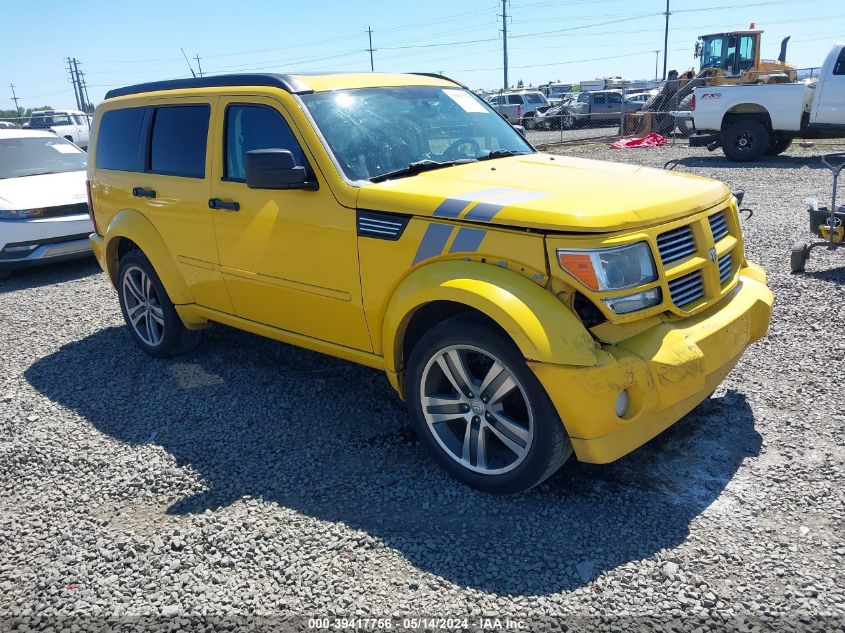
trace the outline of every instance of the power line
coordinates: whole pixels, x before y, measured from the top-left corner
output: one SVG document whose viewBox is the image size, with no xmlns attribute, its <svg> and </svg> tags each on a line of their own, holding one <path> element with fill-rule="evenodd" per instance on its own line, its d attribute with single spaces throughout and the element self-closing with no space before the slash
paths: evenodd
<svg viewBox="0 0 845 633">
<path fill-rule="evenodd" d="M 195 58 L 197 62 L 199 75 L 201 77 L 203 77 L 203 72 L 201 67 L 201 63 L 199 55 L 197 54 Z"/>
</svg>

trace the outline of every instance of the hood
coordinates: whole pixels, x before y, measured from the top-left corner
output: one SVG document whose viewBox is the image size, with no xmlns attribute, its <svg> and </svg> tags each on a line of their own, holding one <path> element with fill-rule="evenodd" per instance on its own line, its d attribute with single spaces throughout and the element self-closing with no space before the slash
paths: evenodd
<svg viewBox="0 0 845 633">
<path fill-rule="evenodd" d="M 58 206 L 86 202 L 87 198 L 86 187 L 86 170 L 77 171 L 0 179 L 0 209 L 25 209 Z"/>
<path fill-rule="evenodd" d="M 537 153 L 449 167 L 395 180 L 364 186 L 359 193 L 357 207 L 368 209 L 523 227 L 551 231 L 582 232 L 609 232 L 655 225 L 702 211 L 726 201 L 731 191 L 721 182 L 688 174 L 624 164 Z"/>
</svg>

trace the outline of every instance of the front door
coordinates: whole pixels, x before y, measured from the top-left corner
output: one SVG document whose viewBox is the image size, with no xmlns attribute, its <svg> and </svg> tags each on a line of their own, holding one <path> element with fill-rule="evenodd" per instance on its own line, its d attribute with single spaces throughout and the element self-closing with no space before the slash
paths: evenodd
<svg viewBox="0 0 845 633">
<path fill-rule="evenodd" d="M 220 268 L 237 315 L 246 319 L 359 350 L 372 351 L 362 305 L 359 277 L 355 211 L 339 205 L 322 175 L 312 167 L 317 164 L 292 126 L 282 103 L 270 98 L 244 95 L 221 97 L 217 115 L 214 168 L 211 197 L 218 200 L 213 214 Z M 282 190 L 250 189 L 245 182 L 245 154 L 252 149 L 287 148 L 318 184 L 318 190 Z"/>
<path fill-rule="evenodd" d="M 824 125 L 845 126 L 845 46 L 840 51 L 838 57 L 833 60 L 833 68 L 829 70 L 823 69 L 827 73 L 819 83 L 817 87 L 817 93 L 813 107 L 813 116 L 812 123 Z"/>
</svg>

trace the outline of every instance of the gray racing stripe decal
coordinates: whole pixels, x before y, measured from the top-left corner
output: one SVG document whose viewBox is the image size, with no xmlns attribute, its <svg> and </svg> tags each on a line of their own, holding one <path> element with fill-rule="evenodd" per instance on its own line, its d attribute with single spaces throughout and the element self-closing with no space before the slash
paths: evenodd
<svg viewBox="0 0 845 633">
<path fill-rule="evenodd" d="M 486 202 L 482 202 L 474 206 L 463 219 L 479 221 L 489 221 L 503 208 L 518 203 L 536 199 L 551 197 L 553 194 L 546 192 L 542 192 L 522 191 L 497 198 L 495 201 Z"/>
<path fill-rule="evenodd" d="M 477 250 L 488 231 L 478 229 L 468 228 L 460 228 L 449 250 L 450 253 L 461 252 L 473 253 Z"/>
<path fill-rule="evenodd" d="M 439 255 L 443 250 L 452 230 L 450 225 L 433 223 L 428 225 L 425 234 L 424 234 L 412 263 L 414 265 L 426 259 Z"/>
<path fill-rule="evenodd" d="M 448 197 L 435 210 L 433 214 L 434 216 L 455 218 L 472 203 L 482 198 L 487 197 L 504 194 L 518 192 L 519 190 L 509 187 L 498 187 L 494 188 L 489 188 Z"/>
</svg>

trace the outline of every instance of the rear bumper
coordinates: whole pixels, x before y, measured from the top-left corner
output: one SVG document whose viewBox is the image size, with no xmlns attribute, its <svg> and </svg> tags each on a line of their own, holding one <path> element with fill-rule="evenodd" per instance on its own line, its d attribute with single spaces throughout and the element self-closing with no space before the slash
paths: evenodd
<svg viewBox="0 0 845 633">
<path fill-rule="evenodd" d="M 764 336 L 769 326 L 773 296 L 765 283 L 765 275 L 759 267 L 751 266 L 740 270 L 740 282 L 732 293 L 711 310 L 692 318 L 664 323 L 618 344 L 604 347 L 600 365 L 593 367 L 574 367 L 532 362 L 528 363 L 550 396 L 570 436 L 577 457 L 581 462 L 604 463 L 614 461 L 643 444 L 680 419 L 711 394 L 736 364 L 747 346 Z M 629 407 L 621 419 L 615 412 L 615 402 L 622 389 L 629 391 Z"/>
</svg>

